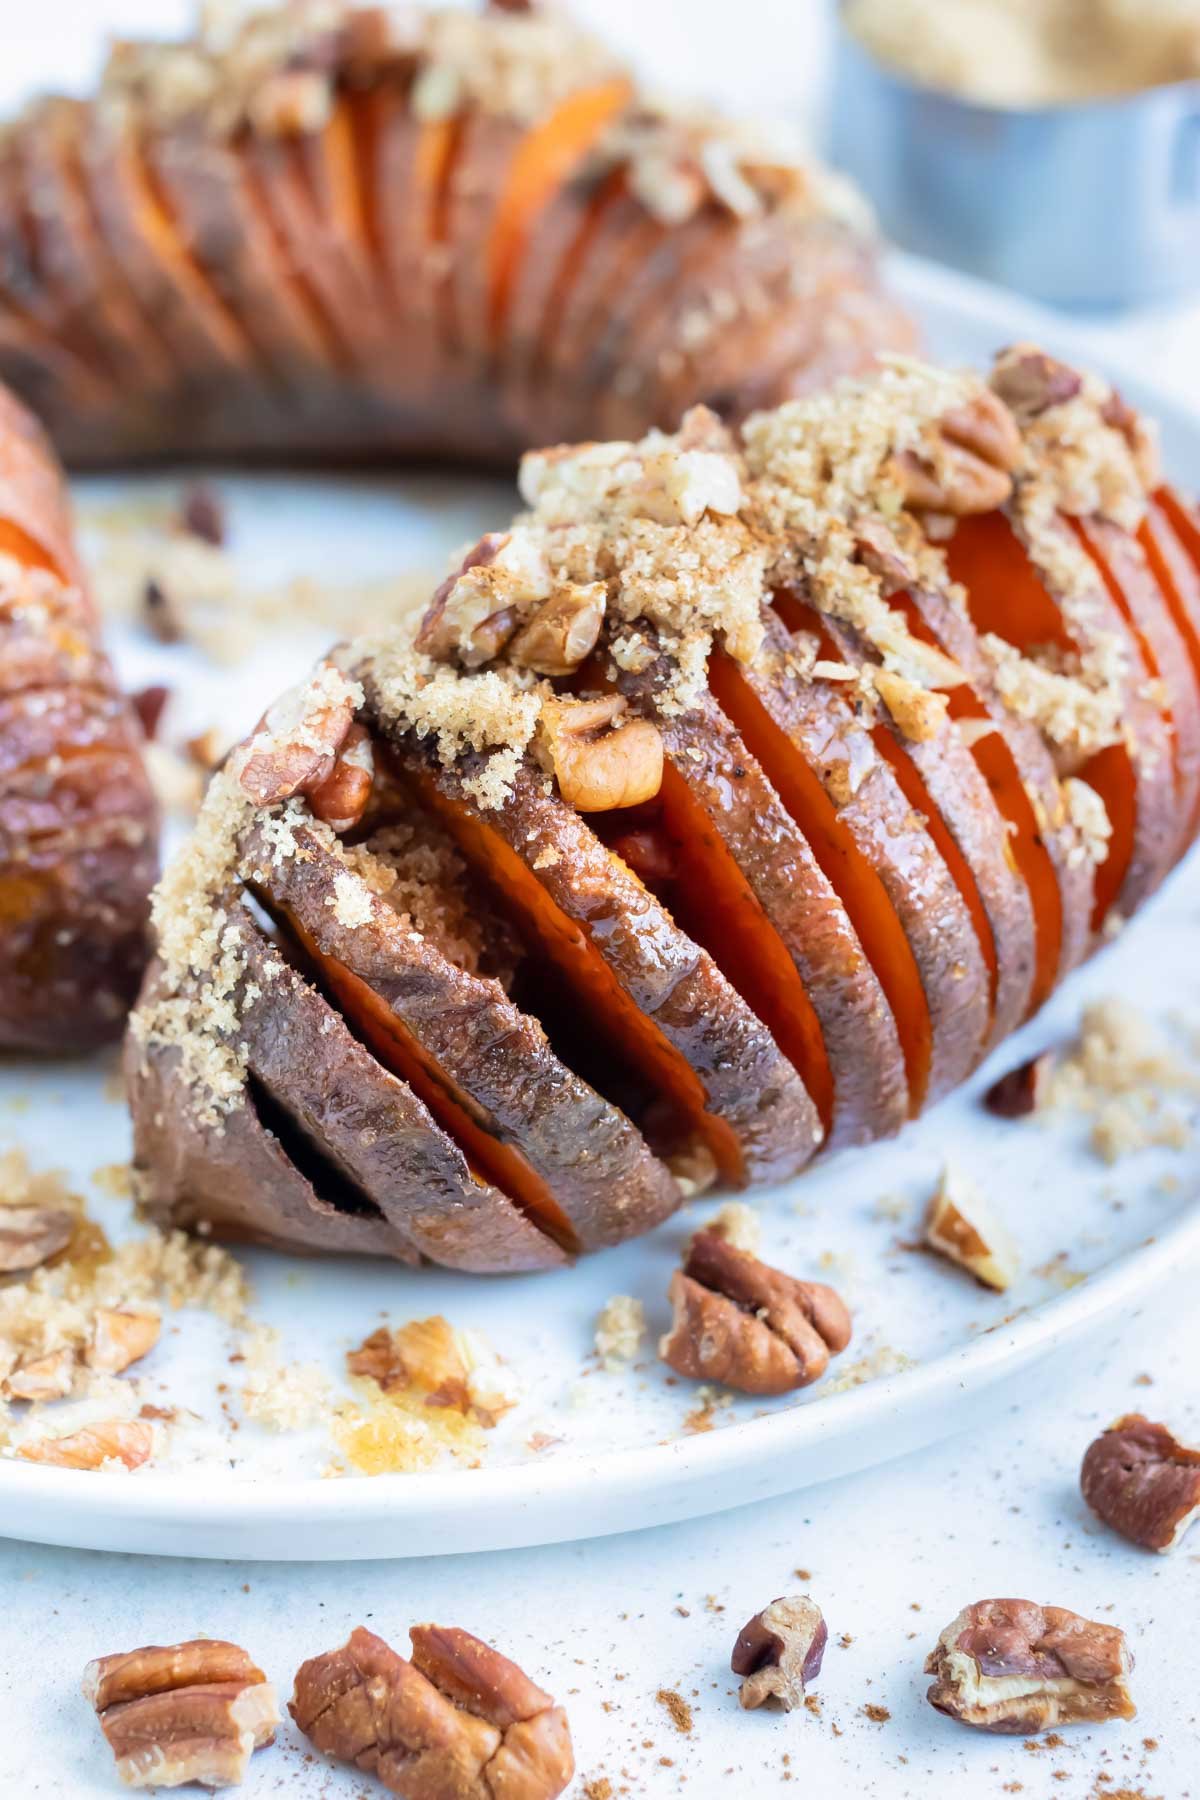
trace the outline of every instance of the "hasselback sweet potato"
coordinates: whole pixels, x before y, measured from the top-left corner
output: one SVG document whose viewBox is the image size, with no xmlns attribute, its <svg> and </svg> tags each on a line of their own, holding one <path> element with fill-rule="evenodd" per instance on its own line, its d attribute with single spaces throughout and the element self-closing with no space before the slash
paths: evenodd
<svg viewBox="0 0 1200 1800">
<path fill-rule="evenodd" d="M 292 1165 L 276 1211 L 268 1190 L 255 1217 L 264 1237 L 302 1243 L 302 1184 L 365 1226 L 398 1234 L 387 1252 L 499 1268 L 533 1267 L 649 1229 L 685 1191 L 797 1172 L 815 1151 L 883 1136 L 966 1076 L 1099 940 L 1111 908 L 1147 893 L 1191 842 L 1196 818 L 1194 611 L 1200 587 L 1200 532 L 1157 480 L 1140 423 L 1106 387 L 1022 346 L 998 360 L 989 384 L 904 362 L 730 427 L 698 407 L 674 434 L 530 452 L 520 474 L 526 513 L 470 550 L 418 617 L 336 652 L 305 689 L 276 705 L 214 783 L 196 839 L 159 890 L 160 967 L 134 1020 L 131 1054 L 168 1078 L 204 1143 L 201 1203 L 141 1118 L 137 1152 L 166 1216 L 222 1219 L 212 1200 L 221 1118 L 269 1133 Z M 452 1241 L 418 1236 L 408 1181 L 424 1130 L 441 1175 L 466 1168 L 487 1193 Z M 253 966 L 229 927 L 239 889 L 272 914 L 278 944 Z M 384 1125 L 365 1152 L 342 1116 L 360 1089 Z M 591 196 L 600 232 L 610 211 L 627 245 L 640 229 L 615 195 Z M 261 959 L 282 952 L 286 974 L 271 981 Z"/>
<path fill-rule="evenodd" d="M 15 123 L 0 163 L 0 376 L 38 405 L 62 454 L 74 464 L 213 454 L 352 459 L 440 456 L 467 462 L 510 461 L 530 443 L 673 426 L 683 405 L 715 393 L 731 415 L 870 361 L 878 349 L 909 346 L 913 329 L 879 286 L 870 226 L 835 180 L 726 121 L 657 112 L 611 55 L 549 11 L 381 9 L 349 0 L 335 14 L 283 5 L 187 43 L 118 43 L 94 99 L 44 101 Z"/>
<path fill-rule="evenodd" d="M 96 617 L 79 575 L 65 493 L 52 453 L 30 416 L 8 395 L 0 391 L 0 1050 L 83 1051 L 119 1036 L 147 957 L 148 892 L 155 876 L 156 813 L 141 756 L 142 732 L 99 645 Z"/>
</svg>

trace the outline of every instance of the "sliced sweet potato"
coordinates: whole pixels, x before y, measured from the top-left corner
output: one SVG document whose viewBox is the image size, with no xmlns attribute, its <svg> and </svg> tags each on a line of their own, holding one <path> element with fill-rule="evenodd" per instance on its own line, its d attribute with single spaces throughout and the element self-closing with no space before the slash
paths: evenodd
<svg viewBox="0 0 1200 1800">
<path fill-rule="evenodd" d="M 261 866 L 256 895 L 294 936 L 347 1019 L 389 1069 L 406 1081 L 481 1174 L 510 1196 L 523 1213 L 565 1249 L 594 1248 L 649 1228 L 679 1203 L 676 1185 L 627 1119 L 559 1061 L 538 1024 L 514 1007 L 496 982 L 469 974 L 456 966 L 343 865 L 330 842 L 311 827 L 297 830 L 298 853 L 275 863 L 250 840 L 247 867 Z M 353 896 L 349 909 L 339 893 Z"/>
<path fill-rule="evenodd" d="M 1076 521 L 1076 532 L 1099 569 L 1111 598 L 1121 611 L 1135 637 L 1144 663 L 1160 691 L 1159 706 L 1168 723 L 1172 742 L 1179 829 L 1173 861 L 1191 846 L 1191 822 L 1200 798 L 1200 687 L 1186 644 L 1175 623 L 1167 598 L 1138 539 L 1105 519 Z"/>
<path fill-rule="evenodd" d="M 712 692 L 768 776 L 840 898 L 888 999 L 901 1035 L 912 1114 L 962 1080 L 979 1059 L 987 1039 L 990 1009 L 987 968 L 968 910 L 933 841 L 835 683 L 799 678 L 788 665 L 795 648 L 782 620 L 774 620 L 760 657 L 746 667 L 719 653 L 709 664 Z"/>
<path fill-rule="evenodd" d="M 661 824 L 670 852 L 670 873 L 659 889 L 675 918 L 707 951 L 763 1023 L 802 1077 L 823 1121 L 826 1149 L 870 1141 L 898 1130 L 907 1113 L 907 1083 L 897 1027 L 887 1000 L 843 905 L 803 835 L 730 722 L 708 701 L 694 714 L 663 729 L 668 768 L 661 797 Z"/>
<path fill-rule="evenodd" d="M 1200 691 L 1200 568 L 1188 555 L 1164 507 L 1156 501 L 1151 501 L 1139 532 L 1139 540 L 1191 667 L 1194 681 Z M 1199 793 L 1191 818 L 1191 836 L 1200 826 L 1200 797 Z"/>
<path fill-rule="evenodd" d="M 291 276 L 264 209 L 258 204 L 246 164 L 234 148 L 196 125 L 150 136 L 144 150 L 157 187 L 191 253 L 236 318 L 266 369 L 284 384 L 300 382 L 328 365 L 332 354 L 329 341 Z"/>
<path fill-rule="evenodd" d="M 729 1181 L 776 1178 L 794 1172 L 808 1161 L 820 1141 L 821 1130 L 812 1102 L 773 1039 L 702 949 L 682 932 L 648 889 L 608 850 L 579 815 L 543 787 L 531 771 L 518 774 L 512 796 L 501 809 L 483 811 L 462 786 L 472 773 L 469 760 L 449 770 L 400 744 L 400 768 L 449 831 L 474 870 L 485 878 L 528 942 L 565 980 L 576 1005 L 617 1062 L 637 1069 L 656 1101 L 677 1123 L 667 1129 L 681 1142 L 697 1134 Z"/>
<path fill-rule="evenodd" d="M 1090 949 L 1094 882 L 1091 868 L 1066 828 L 1061 784 L 1050 754 L 1035 727 L 1011 713 L 999 697 L 977 635 L 965 611 L 936 590 L 915 588 L 911 594 L 892 594 L 889 604 L 904 614 L 910 632 L 951 656 L 968 679 L 948 693 L 950 717 L 963 725 L 971 753 L 1006 824 L 1008 844 L 1030 892 L 1036 925 L 1036 970 L 1030 1010 L 1042 1004 L 1059 980 L 1082 961 Z"/>
<path fill-rule="evenodd" d="M 459 1147 L 441 1130 L 420 1100 L 355 1038 L 337 1012 L 280 955 L 243 906 L 233 917 L 243 936 L 247 980 L 258 993 L 241 992 L 238 1004 L 240 1042 L 252 1081 L 286 1116 L 294 1162 L 309 1173 L 317 1190 L 337 1187 L 328 1177 L 334 1171 L 357 1203 L 356 1211 L 386 1220 L 399 1244 L 390 1253 L 472 1271 L 489 1272 L 562 1266 L 565 1254 L 500 1191 L 473 1175 Z"/>
<path fill-rule="evenodd" d="M 162 386 L 173 373 L 162 346 L 134 304 L 123 277 L 98 232 L 81 172 L 80 144 L 87 117 L 86 103 L 54 98 L 27 114 L 16 133 L 13 146 L 21 160 L 39 266 L 54 307 L 54 319 L 46 323 L 70 344 L 81 332 L 87 342 L 96 346 L 110 375 L 146 394 Z"/>
<path fill-rule="evenodd" d="M 903 734 L 887 707 L 880 702 L 880 721 L 871 732 L 875 747 L 890 765 L 900 788 L 921 818 L 957 885 L 970 914 L 989 974 L 992 1018 L 989 1046 L 1001 1041 L 1025 1018 L 1032 1002 L 1037 957 L 1032 900 L 1009 845 L 1007 825 L 975 760 L 949 723 L 926 741 Z M 878 666 L 879 659 L 850 628 L 829 621 L 825 626 L 806 608 L 801 618 L 793 600 L 789 623 L 819 635 L 823 651 L 853 667 Z"/>
<path fill-rule="evenodd" d="M 1087 626 L 1069 625 L 1062 603 L 1055 599 L 1013 526 L 1003 514 L 993 512 L 960 521 L 946 549 L 951 577 L 965 588 L 971 618 L 980 631 L 994 633 L 1024 651 L 1049 646 L 1068 652 L 1103 651 L 1107 644 L 1126 669 L 1121 695 L 1125 740 L 1095 753 L 1075 772 L 1102 796 L 1113 829 L 1107 858 L 1097 871 L 1093 923 L 1097 930 L 1114 904 L 1125 917 L 1153 892 L 1169 870 L 1178 838 L 1171 735 L 1165 716 L 1146 691 L 1152 679 L 1134 636 L 1097 575 L 1094 593 L 1088 593 Z M 1077 543 L 1066 520 L 1059 527 L 1066 553 Z"/>
</svg>

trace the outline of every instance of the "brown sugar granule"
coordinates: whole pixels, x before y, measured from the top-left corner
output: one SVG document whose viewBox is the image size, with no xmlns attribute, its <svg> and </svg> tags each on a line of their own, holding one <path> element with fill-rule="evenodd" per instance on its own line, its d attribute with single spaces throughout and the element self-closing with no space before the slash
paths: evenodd
<svg viewBox="0 0 1200 1800">
<path fill-rule="evenodd" d="M 890 1710 L 878 1704 L 867 1704 L 862 1709 L 863 1713 L 872 1721 L 878 1723 L 884 1723 L 889 1721 L 891 1717 Z"/>
<path fill-rule="evenodd" d="M 664 1707 L 677 1731 L 684 1735 L 691 1735 L 694 1723 L 692 1708 L 679 1692 L 673 1689 L 659 1688 L 655 1697 L 659 1704 Z"/>
</svg>

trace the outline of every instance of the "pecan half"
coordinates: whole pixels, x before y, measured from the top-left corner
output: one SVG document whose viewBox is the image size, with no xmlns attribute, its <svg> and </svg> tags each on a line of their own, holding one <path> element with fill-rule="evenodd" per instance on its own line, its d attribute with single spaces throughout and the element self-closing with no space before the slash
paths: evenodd
<svg viewBox="0 0 1200 1800">
<path fill-rule="evenodd" d="M 1200 1513 L 1200 1449 L 1181 1444 L 1168 1427 L 1138 1414 L 1122 1416 L 1089 1446 L 1080 1469 L 1083 1498 L 1098 1516 L 1133 1543 L 1163 1553 L 1175 1548 Z"/>
<path fill-rule="evenodd" d="M 555 776 L 562 799 L 582 812 L 601 812 L 635 806 L 656 796 L 662 786 L 663 744 L 657 728 L 647 719 L 627 717 L 627 703 L 621 696 L 612 695 L 590 700 L 549 700 L 544 703 L 534 750 L 543 767 Z"/>
<path fill-rule="evenodd" d="M 659 1354 L 675 1371 L 690 1378 L 714 1381 L 753 1394 L 778 1394 L 811 1384 L 825 1372 L 831 1355 L 843 1351 L 851 1339 L 851 1317 L 838 1295 L 828 1285 L 800 1281 L 772 1268 L 712 1230 L 702 1230 L 691 1239 L 683 1267 L 673 1275 L 669 1292 L 674 1314 L 671 1331 L 660 1341 Z"/>
<path fill-rule="evenodd" d="M 96 1312 L 91 1341 L 84 1355 L 89 1368 L 106 1373 L 120 1373 L 147 1354 L 159 1340 L 161 1321 L 158 1313 L 102 1308 Z"/>
<path fill-rule="evenodd" d="M 731 1661 L 732 1672 L 744 1677 L 739 1694 L 741 1707 L 752 1710 L 773 1699 L 788 1711 L 803 1705 L 806 1685 L 820 1674 L 828 1633 L 820 1608 L 809 1597 L 779 1597 L 750 1620 L 738 1635 Z"/>
<path fill-rule="evenodd" d="M 1127 1683 L 1133 1660 L 1121 1629 L 1087 1620 L 1068 1610 L 1017 1599 L 980 1600 L 964 1609 L 942 1634 L 924 1669 L 936 1678 L 927 1695 L 931 1705 L 966 1724 L 995 1732 L 1032 1734 L 1067 1724 L 1132 1718 L 1136 1712 Z"/>
<path fill-rule="evenodd" d="M 416 1800 L 552 1800 L 572 1779 L 574 1763 L 565 1713 L 513 1663 L 463 1630 L 419 1624 L 410 1630 L 414 1656 L 410 1663 L 364 1627 L 357 1628 L 343 1647 L 311 1659 L 298 1670 L 289 1710 L 297 1725 L 317 1748 L 376 1775 L 394 1793 Z"/>
<path fill-rule="evenodd" d="M 915 511 L 949 515 L 952 519 L 996 510 L 1006 503 L 1014 490 L 1012 476 L 1023 456 L 1023 444 L 1014 418 L 1002 401 L 994 394 L 985 390 L 939 418 L 926 451 L 903 450 L 890 459 L 886 473 L 900 491 L 904 505 Z"/>
<path fill-rule="evenodd" d="M 507 649 L 510 661 L 547 677 L 567 676 L 578 669 L 596 646 L 605 617 L 607 590 L 603 581 L 585 585 L 568 584 L 551 596 L 516 634 Z"/>
<path fill-rule="evenodd" d="M 288 690 L 268 710 L 248 742 L 232 754 L 239 786 L 256 806 L 266 807 L 319 789 L 334 771 L 336 758 L 354 722 L 348 684 L 328 679 L 335 672 L 329 663 L 320 665 L 309 679 Z"/>
<path fill-rule="evenodd" d="M 154 1437 L 152 1425 L 138 1420 L 126 1421 L 111 1420 L 98 1423 L 68 1435 L 32 1440 L 19 1446 L 17 1453 L 22 1459 L 46 1465 L 85 1470 L 98 1470 L 108 1460 L 120 1461 L 131 1471 L 146 1463 L 153 1451 Z"/>
<path fill-rule="evenodd" d="M 969 1272 L 981 1284 L 1001 1293 L 1011 1286 L 1019 1271 L 1019 1255 L 1010 1235 L 975 1182 L 951 1164 L 947 1164 L 929 1207 L 924 1226 L 924 1238 L 929 1247 Z"/>
<path fill-rule="evenodd" d="M 991 388 L 1019 420 L 1030 420 L 1055 407 L 1078 397 L 1083 388 L 1083 377 L 1079 372 L 1030 344 L 1018 344 L 1001 352 L 995 360 L 990 380 Z"/>
<path fill-rule="evenodd" d="M 93 1660 L 84 1671 L 83 1693 L 95 1710 L 115 1758 L 119 1778 L 136 1787 L 178 1786 L 193 1782 L 216 1788 L 241 1782 L 254 1750 L 271 1742 L 280 1717 L 274 1688 L 241 1648 L 225 1641 L 201 1639 L 168 1647 L 150 1646 Z"/>
<path fill-rule="evenodd" d="M 1003 1074 L 984 1093 L 982 1103 L 987 1110 L 999 1117 L 1013 1119 L 1027 1116 L 1036 1111 L 1044 1102 L 1053 1060 L 1048 1053 L 1043 1053 Z"/>
<path fill-rule="evenodd" d="M 38 1267 L 67 1247 L 75 1231 L 76 1217 L 70 1210 L 23 1206 L 0 1206 L 0 1274 L 22 1273 Z"/>
</svg>

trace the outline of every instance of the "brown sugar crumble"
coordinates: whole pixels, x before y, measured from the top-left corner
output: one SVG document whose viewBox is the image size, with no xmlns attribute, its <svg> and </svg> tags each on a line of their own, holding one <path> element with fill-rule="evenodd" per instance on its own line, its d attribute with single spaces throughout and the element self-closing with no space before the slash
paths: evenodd
<svg viewBox="0 0 1200 1800">
<path fill-rule="evenodd" d="M 658 1703 L 663 1707 L 675 1729 L 682 1735 L 691 1735 L 694 1724 L 693 1708 L 676 1689 L 659 1688 L 655 1697 Z"/>
</svg>

